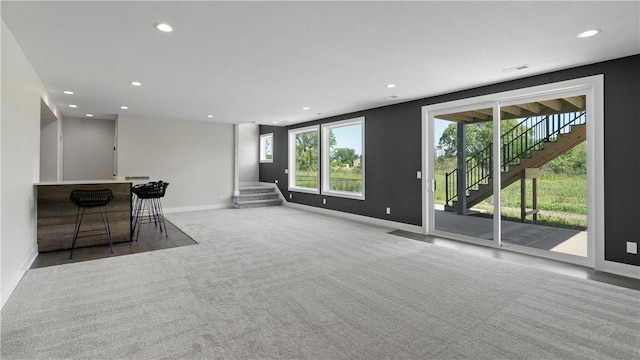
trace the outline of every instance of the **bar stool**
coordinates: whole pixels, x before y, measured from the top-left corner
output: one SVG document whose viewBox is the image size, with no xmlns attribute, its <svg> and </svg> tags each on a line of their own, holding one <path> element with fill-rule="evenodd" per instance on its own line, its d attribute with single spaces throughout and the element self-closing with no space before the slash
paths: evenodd
<svg viewBox="0 0 640 360">
<path fill-rule="evenodd" d="M 133 213 L 132 236 L 135 232 L 135 240 L 138 240 L 140 229 L 140 224 L 153 222 L 158 227 L 161 233 L 164 232 L 166 237 L 168 235 L 161 202 L 161 198 L 165 195 L 167 186 L 170 184 L 161 180 L 157 182 L 150 182 L 146 184 L 135 185 L 132 189 L 133 194 L 135 194 Z"/>
<path fill-rule="evenodd" d="M 114 197 L 113 191 L 110 189 L 99 189 L 97 190 L 73 190 L 69 196 L 70 200 L 78 207 L 74 235 L 71 250 L 70 259 L 72 258 L 77 239 L 79 235 L 85 209 L 99 207 L 104 226 L 104 232 L 107 236 L 111 250 L 113 254 L 113 247 L 109 221 L 107 205 Z M 88 233 L 102 230 L 98 229 L 93 229 L 91 230 L 82 231 Z M 101 233 L 93 233 L 85 236 L 97 235 Z"/>
</svg>

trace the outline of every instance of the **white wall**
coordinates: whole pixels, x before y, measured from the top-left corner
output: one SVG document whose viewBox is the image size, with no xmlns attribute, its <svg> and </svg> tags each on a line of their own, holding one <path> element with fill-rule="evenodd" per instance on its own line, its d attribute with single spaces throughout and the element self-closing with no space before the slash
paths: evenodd
<svg viewBox="0 0 640 360">
<path fill-rule="evenodd" d="M 240 183 L 255 183 L 259 182 L 259 129 L 258 125 L 252 124 L 240 124 L 239 127 L 238 161 L 239 173 L 239 179 Z"/>
<path fill-rule="evenodd" d="M 117 121 L 118 176 L 150 176 L 152 180 L 163 180 L 170 183 L 163 204 L 165 211 L 176 211 L 226 207 L 231 205 L 231 197 L 233 193 L 234 171 L 234 125 L 192 121 L 182 121 L 165 119 L 127 116 L 120 114 Z"/>
<path fill-rule="evenodd" d="M 114 165 L 114 154 L 113 150 L 115 131 L 115 120 L 87 119 L 71 117 L 62 117 L 63 150 L 63 180 L 104 180 L 113 178 Z"/>
<path fill-rule="evenodd" d="M 58 179 L 58 146 L 59 142 L 58 125 L 59 121 L 43 100 L 41 102 L 40 131 L 40 164 L 39 177 L 40 181 L 54 181 Z"/>
<path fill-rule="evenodd" d="M 34 188 L 33 183 L 39 181 L 40 131 L 40 102 L 42 98 L 59 118 L 59 113 L 49 97 L 41 81 L 3 21 L 1 27 L 1 68 L 0 155 L 0 254 L 1 304 L 4 305 L 37 254 L 37 249 L 35 233 Z"/>
</svg>

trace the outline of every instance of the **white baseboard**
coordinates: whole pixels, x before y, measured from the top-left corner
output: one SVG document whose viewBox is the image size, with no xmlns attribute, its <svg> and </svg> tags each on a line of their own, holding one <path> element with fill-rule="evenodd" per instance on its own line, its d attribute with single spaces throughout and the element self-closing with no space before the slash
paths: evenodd
<svg viewBox="0 0 640 360">
<path fill-rule="evenodd" d="M 167 214 L 172 213 L 189 212 L 196 211 L 213 210 L 229 208 L 233 207 L 233 203 L 219 203 L 221 204 L 204 205 L 194 206 L 180 207 L 176 207 L 166 208 L 162 211 Z"/>
<path fill-rule="evenodd" d="M 605 260 L 603 268 L 597 270 L 601 271 L 614 274 L 632 278 L 640 279 L 640 267 L 638 266 L 615 262 Z"/>
<path fill-rule="evenodd" d="M 412 225 L 381 219 L 339 211 L 295 203 L 289 202 L 282 193 L 276 183 L 261 182 L 261 185 L 274 187 L 277 191 L 281 200 L 283 200 L 283 205 L 290 207 L 340 218 L 359 222 L 377 226 L 408 231 L 422 234 L 423 230 L 421 226 Z"/>
<path fill-rule="evenodd" d="M 283 205 L 289 207 L 339 218 L 346 219 L 371 225 L 393 229 L 398 229 L 418 233 L 422 233 L 422 227 L 420 226 L 412 225 L 381 219 L 339 211 L 327 209 L 284 201 Z"/>
<path fill-rule="evenodd" d="M 1 302 L 0 309 L 2 309 L 18 285 L 21 280 L 29 269 L 37 257 L 38 253 L 37 248 L 33 248 L 32 250 L 20 266 L 18 271 L 11 277 L 7 284 L 2 283 L 2 287 L 0 299 Z"/>
</svg>

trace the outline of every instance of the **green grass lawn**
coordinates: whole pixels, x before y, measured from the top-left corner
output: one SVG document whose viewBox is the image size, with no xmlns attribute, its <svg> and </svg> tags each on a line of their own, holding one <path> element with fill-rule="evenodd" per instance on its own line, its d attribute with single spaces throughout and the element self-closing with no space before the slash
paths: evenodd
<svg viewBox="0 0 640 360">
<path fill-rule="evenodd" d="M 586 229 L 587 223 L 587 187 L 586 175 L 558 175 L 543 170 L 538 181 L 538 207 L 539 211 L 537 224 L 576 229 Z M 508 187 L 502 190 L 502 215 L 505 220 L 519 221 L 520 215 L 520 182 L 517 181 Z M 347 170 L 332 172 L 332 190 L 358 192 L 362 191 L 361 176 L 359 172 Z M 445 173 L 455 167 L 455 159 L 454 162 L 441 163 L 437 166 L 435 176 L 436 181 L 435 202 L 439 205 L 445 205 Z M 297 172 L 296 177 L 298 186 L 313 188 L 318 188 L 317 174 L 313 172 Z M 492 196 L 473 207 L 482 210 L 489 214 L 493 214 L 493 196 Z M 527 178 L 527 209 L 532 209 L 532 180 Z M 529 216 L 526 221 L 531 222 L 533 216 Z"/>
<path fill-rule="evenodd" d="M 586 176 L 576 176 L 546 175 L 542 174 L 537 183 L 538 191 L 538 209 L 582 215 L 587 215 L 587 187 Z M 520 208 L 520 181 L 517 181 L 501 191 L 501 202 L 503 207 Z M 527 179 L 526 199 L 528 208 L 532 208 L 532 179 Z M 493 204 L 493 196 L 484 201 Z"/>
<path fill-rule="evenodd" d="M 362 192 L 362 176 L 360 171 L 356 169 L 342 169 L 339 171 L 332 171 L 330 175 L 330 190 L 360 193 Z M 296 185 L 301 187 L 314 188 L 318 188 L 317 173 L 315 172 L 308 172 L 298 171 L 296 174 Z"/>
<path fill-rule="evenodd" d="M 587 223 L 587 183 L 585 175 L 577 175 L 573 176 L 552 174 L 542 172 L 538 182 L 538 208 L 539 212 L 537 224 L 576 229 L 586 229 Z M 520 215 L 520 182 L 518 181 L 502 190 L 501 194 L 503 219 L 519 221 Z M 437 188 L 435 192 L 436 204 L 445 205 L 445 171 L 436 171 Z M 489 214 L 493 214 L 493 196 L 492 196 L 473 207 L 485 211 Z M 532 179 L 527 179 L 526 205 L 529 211 L 532 207 Z M 533 216 L 528 216 L 527 221 L 531 222 Z"/>
</svg>

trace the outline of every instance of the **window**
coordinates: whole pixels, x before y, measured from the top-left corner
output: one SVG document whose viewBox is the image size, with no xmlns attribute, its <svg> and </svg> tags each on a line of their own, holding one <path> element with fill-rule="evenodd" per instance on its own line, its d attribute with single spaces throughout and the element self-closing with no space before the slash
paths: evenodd
<svg viewBox="0 0 640 360">
<path fill-rule="evenodd" d="M 260 135 L 260 163 L 269 163 L 273 162 L 273 133 L 266 134 Z"/>
<path fill-rule="evenodd" d="M 361 117 L 322 125 L 322 194 L 359 199 L 364 200 L 364 117 Z"/>
<path fill-rule="evenodd" d="M 315 193 L 319 193 L 319 133 L 318 126 L 289 130 L 289 189 L 299 191 Z"/>
</svg>

